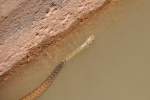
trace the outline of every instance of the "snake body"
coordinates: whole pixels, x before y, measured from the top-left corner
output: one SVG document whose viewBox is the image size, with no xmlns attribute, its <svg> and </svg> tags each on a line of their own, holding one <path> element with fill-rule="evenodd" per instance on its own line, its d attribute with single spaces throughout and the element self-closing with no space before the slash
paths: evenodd
<svg viewBox="0 0 150 100">
<path fill-rule="evenodd" d="M 87 47 L 91 44 L 95 37 L 93 36 L 95 35 L 90 35 L 92 36 L 88 36 L 90 37 L 79 47 L 66 57 L 64 61 L 62 61 L 58 64 L 50 75 L 40 86 L 29 93 L 20 99 L 21 100 L 35 100 L 43 94 L 52 84 L 60 72 L 63 67 L 64 64 L 73 57 Z"/>
</svg>

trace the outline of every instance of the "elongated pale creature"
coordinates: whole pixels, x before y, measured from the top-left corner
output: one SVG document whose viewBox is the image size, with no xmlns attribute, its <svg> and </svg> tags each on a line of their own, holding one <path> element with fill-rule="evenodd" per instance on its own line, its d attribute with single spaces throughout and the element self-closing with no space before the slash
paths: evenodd
<svg viewBox="0 0 150 100">
<path fill-rule="evenodd" d="M 22 98 L 20 99 L 23 100 L 34 100 L 38 98 L 40 95 L 41 97 L 41 94 L 45 92 L 48 88 L 49 87 L 50 87 L 57 76 L 61 70 L 64 64 L 76 55 L 89 46 L 93 41 L 95 37 L 93 36 L 95 35 L 91 35 L 81 46 L 76 49 L 70 54 L 66 57 L 64 61 L 62 61 L 56 66 L 54 70 L 48 78 L 37 88 Z"/>
</svg>

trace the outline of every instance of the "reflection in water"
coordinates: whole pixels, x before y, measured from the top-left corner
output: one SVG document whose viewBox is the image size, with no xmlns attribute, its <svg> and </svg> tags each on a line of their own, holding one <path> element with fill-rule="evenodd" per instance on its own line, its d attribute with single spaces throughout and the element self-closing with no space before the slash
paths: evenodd
<svg viewBox="0 0 150 100">
<path fill-rule="evenodd" d="M 98 19 L 93 24 L 90 28 L 84 30 L 92 30 L 96 35 L 96 39 L 95 43 L 91 47 L 91 48 L 82 53 L 69 62 L 67 64 L 53 85 L 39 100 L 45 100 L 49 99 L 56 100 L 149 100 L 150 98 L 150 85 L 149 87 L 150 81 L 149 77 L 150 75 L 149 71 L 150 69 L 150 52 L 149 54 L 150 49 L 149 45 L 150 41 L 149 37 L 150 37 L 149 33 L 150 19 L 149 21 L 150 14 L 148 10 L 150 7 L 149 5 L 150 1 L 148 0 L 121 0 L 114 9 L 111 9 L 101 17 L 101 13 L 97 15 Z"/>
</svg>

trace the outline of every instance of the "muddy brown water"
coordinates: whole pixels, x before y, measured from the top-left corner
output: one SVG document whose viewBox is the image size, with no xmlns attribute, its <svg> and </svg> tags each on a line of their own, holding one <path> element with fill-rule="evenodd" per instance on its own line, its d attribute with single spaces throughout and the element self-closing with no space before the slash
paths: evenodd
<svg viewBox="0 0 150 100">
<path fill-rule="evenodd" d="M 150 40 L 150 15 L 149 11 L 150 7 L 149 5 L 150 1 L 148 0 L 121 0 L 114 9 L 108 11 L 109 13 L 103 15 L 102 17 L 101 14 L 96 15 L 100 18 L 96 21 L 99 22 L 94 24 L 91 28 L 96 35 L 96 40 L 90 48 L 86 50 L 66 64 L 64 68 L 52 86 L 39 100 L 150 100 L 150 77 L 149 79 L 150 73 L 149 74 L 150 66 L 150 44 L 149 46 Z"/>
</svg>

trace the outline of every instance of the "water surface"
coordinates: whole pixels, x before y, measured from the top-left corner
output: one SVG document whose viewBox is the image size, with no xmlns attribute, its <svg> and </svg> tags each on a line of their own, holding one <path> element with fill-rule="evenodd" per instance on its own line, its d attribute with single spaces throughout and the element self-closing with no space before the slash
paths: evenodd
<svg viewBox="0 0 150 100">
<path fill-rule="evenodd" d="M 111 10 L 107 11 L 107 13 L 102 16 L 102 14 L 98 14 L 99 19 L 93 25 L 90 29 L 93 30 L 96 35 L 96 39 L 92 46 L 70 61 L 66 65 L 53 85 L 39 100 L 150 100 L 150 80 L 149 75 L 150 77 L 149 69 L 150 71 L 150 44 L 149 46 L 150 40 L 150 12 L 149 14 L 150 5 L 149 7 L 150 1 L 148 0 L 122 0 Z"/>
</svg>

